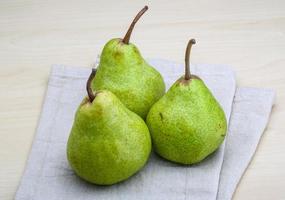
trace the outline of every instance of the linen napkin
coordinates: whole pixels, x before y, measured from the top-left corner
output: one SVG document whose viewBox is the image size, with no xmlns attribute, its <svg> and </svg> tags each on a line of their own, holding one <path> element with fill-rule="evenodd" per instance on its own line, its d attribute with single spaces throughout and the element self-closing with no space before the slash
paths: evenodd
<svg viewBox="0 0 285 200">
<path fill-rule="evenodd" d="M 112 186 L 98 186 L 90 184 L 77 177 L 69 167 L 66 157 L 66 144 L 73 121 L 75 112 L 82 99 L 86 94 L 85 89 L 86 81 L 90 73 L 90 69 L 61 66 L 57 65 L 52 68 L 45 100 L 38 128 L 24 174 L 15 197 L 16 200 L 40 200 L 77 199 L 102 199 L 106 200 L 123 199 L 167 199 L 171 200 L 182 199 L 230 199 L 241 176 L 252 156 L 268 120 L 275 94 L 269 90 L 240 88 L 235 94 L 235 75 L 229 67 L 217 65 L 191 65 L 191 71 L 202 78 L 224 109 L 228 122 L 231 114 L 227 140 L 215 153 L 199 164 L 190 166 L 182 166 L 164 160 L 152 153 L 147 165 L 138 173 L 126 181 Z M 167 88 L 173 84 L 175 80 L 182 75 L 184 70 L 183 65 L 168 61 L 154 59 L 149 62 L 161 72 L 165 80 Z M 234 104 L 232 105 L 234 96 L 235 95 Z M 233 111 L 231 116 L 232 107 Z"/>
<path fill-rule="evenodd" d="M 240 179 L 248 165 L 256 149 L 263 132 L 269 119 L 273 103 L 274 103 L 275 95 L 274 91 L 267 89 L 243 88 L 238 88 L 235 95 L 231 117 L 225 149 L 224 159 L 220 176 L 220 179 L 218 195 L 218 200 L 227 200 L 231 198 Z"/>
</svg>

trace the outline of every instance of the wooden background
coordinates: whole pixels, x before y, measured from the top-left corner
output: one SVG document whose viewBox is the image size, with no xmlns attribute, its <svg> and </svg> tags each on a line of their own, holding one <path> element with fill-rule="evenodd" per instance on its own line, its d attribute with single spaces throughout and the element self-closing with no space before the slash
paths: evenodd
<svg viewBox="0 0 285 200">
<path fill-rule="evenodd" d="M 143 55 L 147 58 L 153 57 L 164 58 L 176 61 L 183 62 L 186 43 L 190 37 L 196 37 L 197 43 L 192 52 L 192 62 L 197 63 L 221 63 L 231 65 L 236 72 L 239 86 L 274 88 L 277 93 L 276 104 L 269 124 L 253 160 L 245 174 L 235 194 L 235 199 L 281 199 L 285 199 L 285 135 L 284 131 L 285 109 L 285 0 L 202 0 L 150 1 L 68 0 L 0 0 L 0 200 L 13 199 L 15 192 L 24 169 L 26 160 L 30 150 L 40 114 L 46 88 L 51 65 L 56 63 L 89 67 L 92 63 L 106 41 L 114 37 L 123 37 L 132 18 L 145 4 L 149 5 L 150 9 L 138 24 L 131 39 L 140 49 Z"/>
</svg>

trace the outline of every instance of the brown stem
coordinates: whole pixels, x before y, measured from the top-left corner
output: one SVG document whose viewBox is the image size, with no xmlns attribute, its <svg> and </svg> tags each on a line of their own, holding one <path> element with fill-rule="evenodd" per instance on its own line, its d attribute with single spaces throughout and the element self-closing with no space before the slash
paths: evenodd
<svg viewBox="0 0 285 200">
<path fill-rule="evenodd" d="M 195 39 L 190 39 L 187 46 L 185 56 L 185 80 L 189 80 L 191 78 L 190 67 L 190 56 L 191 48 L 193 44 L 197 44 L 196 43 Z"/>
<path fill-rule="evenodd" d="M 91 88 L 91 83 L 96 74 L 96 70 L 97 69 L 93 68 L 91 73 L 88 79 L 86 86 L 87 93 L 89 98 L 89 101 L 92 103 L 95 98 L 95 94 L 93 92 Z"/>
<path fill-rule="evenodd" d="M 128 44 L 129 44 L 129 42 L 131 35 L 133 29 L 136 23 L 144 13 L 148 10 L 148 6 L 145 6 L 136 16 L 132 22 L 129 28 L 122 41 L 123 43 Z"/>
</svg>

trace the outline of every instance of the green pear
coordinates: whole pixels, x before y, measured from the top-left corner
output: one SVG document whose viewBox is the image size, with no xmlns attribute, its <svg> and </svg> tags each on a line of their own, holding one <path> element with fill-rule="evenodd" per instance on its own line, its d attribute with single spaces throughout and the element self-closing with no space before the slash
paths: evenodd
<svg viewBox="0 0 285 200">
<path fill-rule="evenodd" d="M 194 39 L 191 39 L 187 46 L 185 57 L 185 75 L 178 79 L 158 102 L 153 105 L 149 112 L 146 120 L 151 134 L 154 150 L 161 156 L 168 160 L 183 164 L 193 164 L 201 161 L 216 150 L 223 141 L 225 137 L 227 129 L 227 121 L 223 110 L 203 81 L 197 76 L 190 74 L 189 56 L 192 45 L 196 43 Z"/>
<path fill-rule="evenodd" d="M 94 91 L 105 89 L 103 90 L 108 90 L 115 94 L 127 108 L 136 113 L 144 119 L 145 119 L 150 107 L 163 96 L 165 92 L 165 85 L 162 77 L 159 72 L 147 63 L 141 55 L 137 47 L 133 44 L 129 43 L 130 37 L 135 24 L 148 8 L 146 5 L 137 15 L 134 19 L 123 39 L 118 38 L 110 40 L 104 47 L 100 57 L 100 62 L 98 67 L 96 76 L 91 84 Z"/>
<path fill-rule="evenodd" d="M 94 95 L 90 87 L 91 80 L 96 72 L 93 70 L 87 85 L 88 96 L 81 103 L 76 113 L 72 129 L 67 144 L 67 157 L 70 165 L 77 175 L 89 182 L 101 185 L 110 185 L 125 180 L 137 172 L 144 166 L 148 159 L 151 149 L 151 140 L 148 128 L 143 120 L 136 114 L 127 109 L 114 94 L 106 90 L 97 91 Z"/>
</svg>

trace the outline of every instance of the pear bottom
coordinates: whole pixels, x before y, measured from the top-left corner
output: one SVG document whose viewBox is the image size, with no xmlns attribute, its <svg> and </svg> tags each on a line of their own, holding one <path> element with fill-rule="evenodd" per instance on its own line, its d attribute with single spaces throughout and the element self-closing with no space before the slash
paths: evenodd
<svg viewBox="0 0 285 200">
<path fill-rule="evenodd" d="M 187 131 L 181 133 L 174 131 L 169 130 L 169 132 L 165 131 L 159 132 L 152 131 L 152 139 L 154 150 L 156 153 L 167 160 L 177 163 L 184 164 L 195 164 L 200 162 L 208 156 L 217 150 L 223 141 L 225 134 L 224 127 L 222 131 L 215 134 L 210 132 L 209 134 L 205 133 L 203 134 L 197 133 L 191 131 L 187 132 Z"/>
<path fill-rule="evenodd" d="M 90 139 L 79 139 L 75 137 L 71 137 L 68 144 L 69 148 L 67 153 L 69 162 L 72 168 L 78 176 L 87 181 L 94 184 L 103 185 L 110 185 L 126 180 L 140 170 L 144 166 L 147 161 L 149 155 L 148 150 L 142 150 L 147 148 L 150 149 L 150 147 L 146 146 L 134 145 L 137 150 L 132 149 L 128 149 L 125 144 L 119 143 L 114 144 L 114 141 L 105 141 L 103 145 L 97 146 L 91 142 L 86 141 Z M 125 153 L 129 155 L 121 155 Z"/>
<path fill-rule="evenodd" d="M 205 159 L 210 155 L 216 151 L 221 144 L 223 140 L 224 139 L 219 139 L 219 141 L 215 141 L 217 142 L 211 144 L 211 147 L 206 147 L 201 150 L 202 153 L 196 153 L 198 149 L 197 148 L 190 145 L 182 142 L 180 143 L 181 147 L 179 148 L 178 148 L 173 145 L 176 141 L 169 143 L 162 142 L 161 144 L 155 145 L 154 143 L 154 149 L 157 154 L 163 158 L 169 161 L 180 164 L 186 165 L 190 165 L 199 163 Z"/>
</svg>

